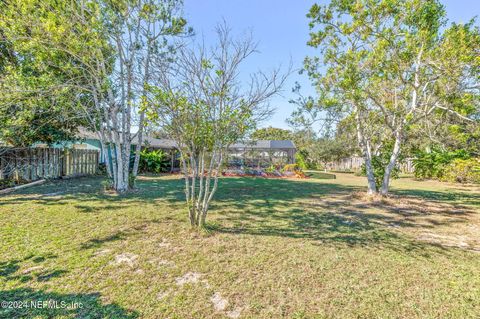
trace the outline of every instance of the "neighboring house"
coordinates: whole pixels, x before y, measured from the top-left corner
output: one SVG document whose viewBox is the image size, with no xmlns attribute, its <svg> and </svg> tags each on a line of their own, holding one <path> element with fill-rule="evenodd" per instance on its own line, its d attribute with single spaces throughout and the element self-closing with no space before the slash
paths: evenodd
<svg viewBox="0 0 480 319">
<path fill-rule="evenodd" d="M 229 149 L 229 153 L 227 157 L 228 162 L 234 164 L 238 163 L 242 164 L 247 164 L 250 166 L 267 165 L 267 163 L 275 163 L 279 162 L 291 164 L 295 162 L 295 158 L 296 148 L 293 142 L 289 140 L 259 140 L 242 143 L 233 144 Z M 55 143 L 49 147 L 62 148 L 87 149 L 99 150 L 100 154 L 100 163 L 104 163 L 105 159 L 102 150 L 101 144 L 95 132 L 80 128 L 77 135 L 78 141 L 68 141 Z M 162 150 L 168 153 L 172 154 L 176 152 L 176 143 L 170 139 L 159 139 L 147 136 L 143 140 L 144 148 Z M 136 146 L 138 139 L 135 137 L 132 142 L 132 150 Z M 34 147 L 47 146 L 39 143 L 38 143 Z"/>
<path fill-rule="evenodd" d="M 77 133 L 78 140 L 74 141 L 62 141 L 49 145 L 42 143 L 36 143 L 31 147 L 40 147 L 63 148 L 84 149 L 93 150 L 98 150 L 100 153 L 100 163 L 104 163 L 104 159 L 101 150 L 101 144 L 98 138 L 95 133 L 80 127 L 78 135 Z"/>
<path fill-rule="evenodd" d="M 258 140 L 256 141 L 248 141 L 244 143 L 236 143 L 230 146 L 227 160 L 229 164 L 239 163 L 248 166 L 268 166 L 272 164 L 291 164 L 295 163 L 296 147 L 292 140 Z"/>
<path fill-rule="evenodd" d="M 100 163 L 104 163 L 105 161 L 104 155 L 102 151 L 102 147 L 99 139 L 96 133 L 88 130 L 84 128 L 79 128 L 79 132 L 76 136 L 79 140 L 69 141 L 63 141 L 55 143 L 51 145 L 40 143 L 35 143 L 32 147 L 42 147 L 65 148 L 81 149 L 98 150 L 100 154 Z M 158 139 L 146 136 L 143 142 L 145 148 L 152 149 L 161 149 L 165 151 L 171 151 L 175 150 L 174 143 L 172 140 L 166 139 Z M 132 141 L 132 152 L 137 144 L 138 140 L 136 137 Z"/>
</svg>

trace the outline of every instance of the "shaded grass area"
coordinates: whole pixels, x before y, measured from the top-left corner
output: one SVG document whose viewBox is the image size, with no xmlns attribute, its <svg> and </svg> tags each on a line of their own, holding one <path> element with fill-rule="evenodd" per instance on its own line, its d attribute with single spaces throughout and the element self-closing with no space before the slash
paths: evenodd
<svg viewBox="0 0 480 319">
<path fill-rule="evenodd" d="M 183 203 L 182 181 L 173 176 L 143 176 L 138 184 L 139 190 L 124 197 L 105 193 L 101 190 L 100 177 L 54 182 L 0 198 L 0 229 L 3 248 L 0 252 L 0 300 L 54 300 L 68 304 L 81 303 L 84 308 L 54 309 L 0 309 L 0 317 L 11 318 L 226 318 L 236 312 L 242 318 L 421 318 L 476 318 L 480 312 L 479 188 L 399 179 L 394 182 L 392 198 L 379 201 L 365 200 L 362 195 L 364 180 L 351 174 L 336 174 L 338 179 L 318 179 L 296 180 L 249 178 L 225 178 L 212 206 L 207 232 L 199 233 L 189 229 Z M 215 310 L 210 298 L 218 293 L 228 302 L 224 310 Z M 200 280 L 179 285 L 178 278 L 194 272 Z"/>
<path fill-rule="evenodd" d="M 336 175 L 334 173 L 330 173 L 318 171 L 305 171 L 306 176 L 310 178 L 319 179 L 336 179 Z"/>
</svg>

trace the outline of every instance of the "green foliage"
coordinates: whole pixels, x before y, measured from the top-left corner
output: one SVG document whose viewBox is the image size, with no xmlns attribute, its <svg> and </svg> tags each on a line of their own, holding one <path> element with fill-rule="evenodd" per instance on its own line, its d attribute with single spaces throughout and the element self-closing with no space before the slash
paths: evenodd
<svg viewBox="0 0 480 319">
<path fill-rule="evenodd" d="M 310 157 L 313 163 L 325 165 L 326 163 L 342 159 L 343 158 L 348 157 L 351 153 L 348 142 L 340 138 L 334 137 L 336 138 L 320 138 L 314 141 L 311 146 L 307 149 Z"/>
<path fill-rule="evenodd" d="M 99 175 L 107 175 L 107 170 L 106 163 L 99 163 L 98 167 L 97 172 Z"/>
<path fill-rule="evenodd" d="M 480 183 L 480 158 L 476 158 L 466 159 L 456 158 L 446 165 L 443 173 L 441 179 L 443 181 L 453 182 L 468 183 Z"/>
<path fill-rule="evenodd" d="M 127 108 L 116 103 L 136 103 L 144 100 L 143 87 L 149 78 L 138 64 L 153 66 L 145 61 L 154 54 L 163 60 L 170 59 L 174 50 L 169 37 L 191 34 L 191 30 L 187 28 L 185 19 L 179 16 L 182 0 L 142 0 L 138 1 L 120 0 L 96 1 L 13 0 L 0 2 L 0 92 L 0 138 L 14 145 L 26 146 L 38 141 L 50 143 L 71 138 L 79 125 L 101 126 L 101 122 L 107 121 L 111 113 L 102 109 L 113 104 L 120 109 Z M 122 64 L 126 59 L 129 66 L 127 72 Z M 111 101 L 119 96 L 121 91 L 124 95 L 122 99 Z M 141 109 L 141 105 L 133 105 L 132 109 Z"/>
<path fill-rule="evenodd" d="M 104 191 L 109 191 L 114 189 L 114 183 L 112 179 L 108 179 L 101 181 L 101 185 Z"/>
<path fill-rule="evenodd" d="M 16 186 L 16 182 L 13 178 L 10 178 L 6 179 L 0 179 L 0 190 Z"/>
<path fill-rule="evenodd" d="M 139 168 L 140 172 L 159 173 L 167 171 L 170 162 L 166 153 L 161 150 L 155 150 L 149 151 L 145 149 L 141 151 L 140 156 Z"/>
<path fill-rule="evenodd" d="M 396 154 L 401 151 L 420 127 L 424 128 L 424 136 L 432 137 L 431 128 L 444 127 L 455 120 L 466 122 L 474 121 L 477 127 L 480 101 L 478 88 L 480 69 L 478 50 L 480 46 L 480 31 L 474 19 L 464 24 L 447 24 L 447 14 L 440 0 L 423 1 L 419 0 L 334 0 L 321 4 L 314 4 L 307 15 L 310 29 L 308 45 L 319 49 L 319 55 L 304 59 L 304 68 L 317 90 L 317 98 L 300 98 L 293 102 L 299 106 L 294 115 L 294 119 L 301 123 L 330 122 L 338 123 L 350 118 L 354 120 L 359 146 L 363 154 L 369 154 L 387 141 L 394 139 L 398 142 L 391 160 L 396 161 Z M 465 127 L 461 127 L 457 140 L 469 140 L 472 136 L 464 132 Z M 375 165 L 387 162 L 381 156 L 373 160 Z M 382 188 L 382 192 L 388 192 L 388 182 Z M 370 180 L 369 187 L 371 192 L 375 191 Z M 382 175 L 382 169 L 377 169 L 377 175 Z"/>
<path fill-rule="evenodd" d="M 295 157 L 296 161 L 300 168 L 305 169 L 318 169 L 324 166 L 328 162 L 338 160 L 349 156 L 356 152 L 354 150 L 355 144 L 355 140 L 340 131 L 337 132 L 334 137 L 327 137 L 319 138 L 312 129 L 303 129 L 291 133 L 291 138 L 294 142 L 297 149 Z"/>
<path fill-rule="evenodd" d="M 50 107 L 38 99 L 38 104 L 34 106 L 24 103 L 20 103 L 11 108 L 5 107 L 0 109 L 0 140 L 7 142 L 10 145 L 20 147 L 27 147 L 37 142 L 52 144 L 56 142 L 74 140 L 78 125 L 79 126 L 85 123 L 78 118 L 72 119 L 65 117 L 65 112 L 56 107 Z"/>
<path fill-rule="evenodd" d="M 305 170 L 305 169 L 309 169 L 310 167 L 307 162 L 306 157 L 305 151 L 297 151 L 295 155 L 295 161 L 299 168 Z"/>
<path fill-rule="evenodd" d="M 79 115 L 79 109 L 90 109 L 91 93 L 87 90 L 83 90 L 84 85 L 91 79 L 85 67 L 86 62 L 99 57 L 93 54 L 92 47 L 101 51 L 106 48 L 105 41 L 106 33 L 96 32 L 99 21 L 92 17 L 88 27 L 72 24 L 72 17 L 81 9 L 72 2 L 52 1 L 22 1 L 14 0 L 0 3 L 0 55 L 0 134 L 0 138 L 15 146 L 28 146 L 35 142 L 51 143 L 72 138 L 78 126 L 85 125 L 85 117 Z"/>
<path fill-rule="evenodd" d="M 136 175 L 132 174 L 134 173 L 129 173 L 128 178 L 128 185 L 129 189 L 134 189 L 135 187 L 136 179 Z"/>
<path fill-rule="evenodd" d="M 434 149 L 428 152 L 423 151 L 421 152 L 417 152 L 414 161 L 413 159 L 414 169 L 414 173 L 415 177 L 420 178 L 432 178 L 439 179 L 443 177 L 446 171 L 448 165 L 453 161 L 457 159 L 462 159 L 464 160 L 470 157 L 468 153 L 464 150 L 458 150 L 449 152 L 436 149 Z"/>
<path fill-rule="evenodd" d="M 276 167 L 273 165 L 271 165 L 264 170 L 266 174 L 267 173 L 273 173 L 277 171 Z"/>
<path fill-rule="evenodd" d="M 297 164 L 287 164 L 283 167 L 282 171 L 287 172 L 294 172 L 298 170 L 299 168 Z"/>
<path fill-rule="evenodd" d="M 292 132 L 289 130 L 279 128 L 275 128 L 270 126 L 270 127 L 258 129 L 252 133 L 251 138 L 254 140 L 291 140 L 292 138 Z"/>
</svg>

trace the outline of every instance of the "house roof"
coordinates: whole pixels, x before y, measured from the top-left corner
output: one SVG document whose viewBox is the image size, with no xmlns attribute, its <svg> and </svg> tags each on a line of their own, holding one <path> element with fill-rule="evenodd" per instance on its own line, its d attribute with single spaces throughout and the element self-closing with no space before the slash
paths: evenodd
<svg viewBox="0 0 480 319">
<path fill-rule="evenodd" d="M 159 139 L 148 136 L 143 136 L 143 144 L 153 147 L 162 148 L 175 148 L 175 144 L 173 140 L 167 139 Z M 77 138 L 82 139 L 87 139 L 98 140 L 97 133 L 82 127 L 80 127 L 78 131 Z M 134 136 L 132 140 L 132 144 L 135 145 L 138 143 L 138 136 Z"/>
<path fill-rule="evenodd" d="M 230 149 L 296 149 L 295 144 L 290 140 L 258 140 L 256 141 L 248 141 L 241 143 L 236 143 L 230 146 Z M 144 136 L 143 140 L 143 144 L 148 147 L 158 148 L 165 149 L 172 149 L 176 148 L 176 142 L 171 139 L 160 139 L 148 136 Z M 77 135 L 78 138 L 85 139 L 90 139 L 97 140 L 98 138 L 97 134 L 84 128 L 79 128 L 79 132 Z M 136 136 L 132 139 L 132 144 L 135 145 L 138 143 L 138 137 Z"/>
<path fill-rule="evenodd" d="M 258 140 L 256 141 L 249 141 L 242 143 L 237 143 L 233 144 L 230 148 L 241 149 L 291 149 L 296 149 L 295 144 L 290 140 Z"/>
<path fill-rule="evenodd" d="M 144 136 L 143 139 L 143 144 L 148 147 L 153 147 L 157 148 L 170 149 L 176 148 L 176 144 L 174 140 L 168 139 L 161 139 L 155 138 L 148 136 Z M 137 144 L 138 142 L 138 137 L 136 137 L 132 140 L 132 144 Z"/>
<path fill-rule="evenodd" d="M 96 133 L 89 130 L 83 127 L 79 127 L 78 130 L 78 134 L 77 132 L 76 137 L 83 139 L 98 139 L 98 137 Z"/>
</svg>

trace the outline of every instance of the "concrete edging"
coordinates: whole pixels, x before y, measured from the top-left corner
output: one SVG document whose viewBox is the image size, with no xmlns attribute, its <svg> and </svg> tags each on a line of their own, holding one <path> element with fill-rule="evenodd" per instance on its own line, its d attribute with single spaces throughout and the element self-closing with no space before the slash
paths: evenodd
<svg viewBox="0 0 480 319">
<path fill-rule="evenodd" d="M 0 189 L 0 194 L 6 194 L 14 191 L 19 189 L 26 188 L 32 186 L 39 185 L 44 183 L 47 181 L 44 179 L 42 179 L 40 180 L 25 184 L 16 186 L 14 187 L 8 188 L 1 190 Z"/>
</svg>

